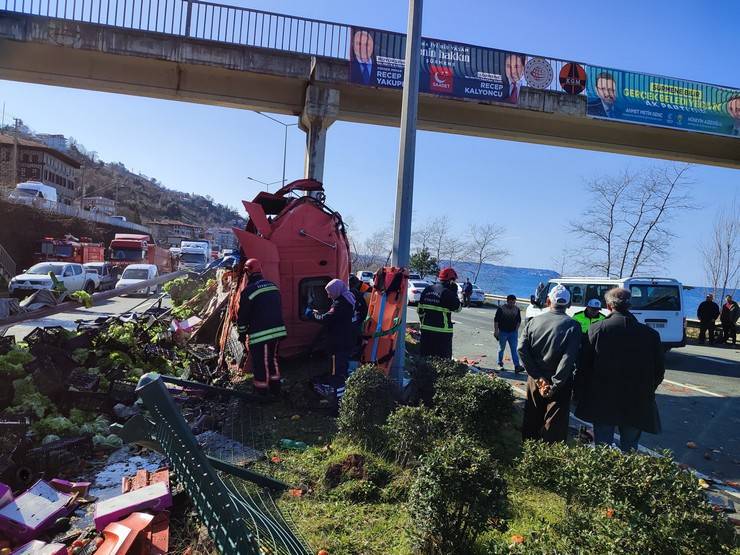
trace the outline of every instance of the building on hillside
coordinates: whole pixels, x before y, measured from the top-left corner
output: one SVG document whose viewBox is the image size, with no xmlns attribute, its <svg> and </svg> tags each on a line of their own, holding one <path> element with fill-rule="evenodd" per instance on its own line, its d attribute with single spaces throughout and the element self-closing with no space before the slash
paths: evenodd
<svg viewBox="0 0 740 555">
<path fill-rule="evenodd" d="M 28 181 L 38 181 L 52 186 L 57 190 L 58 202 L 70 205 L 76 200 L 79 175 L 81 166 L 76 160 L 61 152 L 41 143 L 4 134 L 0 134 L 0 187 L 14 188 L 18 183 Z"/>
<path fill-rule="evenodd" d="M 67 139 L 64 135 L 58 134 L 37 134 L 36 137 L 39 141 L 51 148 L 63 152 L 67 152 L 69 149 L 69 144 Z"/>
<path fill-rule="evenodd" d="M 161 220 L 157 221 L 150 221 L 143 223 L 151 229 L 154 238 L 157 243 L 171 247 L 179 247 L 182 240 L 190 240 L 202 238 L 205 232 L 203 226 L 189 224 L 176 220 Z"/>
<path fill-rule="evenodd" d="M 236 249 L 236 238 L 231 228 L 221 227 L 215 227 L 206 229 L 205 237 L 211 241 L 213 248 L 221 251 L 225 249 Z"/>
<path fill-rule="evenodd" d="M 85 197 L 80 201 L 81 208 L 88 211 L 100 213 L 108 216 L 112 216 L 116 214 L 116 204 L 114 200 L 105 197 L 95 196 Z"/>
</svg>

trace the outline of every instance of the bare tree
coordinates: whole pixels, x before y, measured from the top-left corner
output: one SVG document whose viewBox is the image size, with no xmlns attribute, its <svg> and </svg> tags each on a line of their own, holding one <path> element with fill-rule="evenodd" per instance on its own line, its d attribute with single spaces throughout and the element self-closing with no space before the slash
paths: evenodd
<svg viewBox="0 0 740 555">
<path fill-rule="evenodd" d="M 636 250 L 632 259 L 630 277 L 634 276 L 641 267 L 656 264 L 665 257 L 667 250 L 666 246 L 668 242 L 674 235 L 666 225 L 679 211 L 697 208 L 686 189 L 689 184 L 686 175 L 691 166 L 681 165 L 658 170 L 653 170 L 648 177 L 649 188 L 653 193 L 653 199 L 645 226 L 641 230 L 636 243 Z"/>
<path fill-rule="evenodd" d="M 445 260 L 448 266 L 452 266 L 454 262 L 463 259 L 467 254 L 469 250 L 468 244 L 463 240 L 458 238 L 453 235 L 449 235 L 445 240 L 441 247 L 441 251 L 440 252 L 442 257 L 440 260 Z"/>
<path fill-rule="evenodd" d="M 577 255 L 573 250 L 567 248 L 563 248 L 559 254 L 551 259 L 554 270 L 558 272 L 561 276 L 565 276 L 574 272 L 573 264 L 573 260 L 576 259 Z"/>
<path fill-rule="evenodd" d="M 351 216 L 343 217 L 343 221 L 347 235 L 350 248 L 350 264 L 352 269 L 356 269 L 361 265 L 362 259 L 361 253 L 359 251 L 356 239 L 358 234 L 354 217 L 350 215 Z"/>
<path fill-rule="evenodd" d="M 489 263 L 498 262 L 509 254 L 507 250 L 501 246 L 502 241 L 506 231 L 504 227 L 494 224 L 471 224 L 468 230 L 469 240 L 468 244 L 469 256 L 473 261 L 477 262 L 477 267 L 473 281 L 477 282 L 483 263 Z"/>
<path fill-rule="evenodd" d="M 728 290 L 736 290 L 740 284 L 740 207 L 734 200 L 731 205 L 719 210 L 714 222 L 710 239 L 703 245 L 701 250 L 707 277 L 715 295 L 721 291 L 720 299 L 724 297 Z"/>
<path fill-rule="evenodd" d="M 434 255 L 437 260 L 441 261 L 444 257 L 444 250 L 449 251 L 448 244 L 451 234 L 449 220 L 447 216 L 444 216 L 435 218 L 428 223 L 430 229 L 429 234 L 429 240 L 430 242 L 429 249 Z"/>
<path fill-rule="evenodd" d="M 656 168 L 637 174 L 623 172 L 620 176 L 597 179 L 587 184 L 587 189 L 591 194 L 592 202 L 579 220 L 570 224 L 570 230 L 584 240 L 582 265 L 586 270 L 597 271 L 609 277 L 631 277 L 639 272 L 658 268 L 663 262 L 668 253 L 668 246 L 674 235 L 668 225 L 678 212 L 696 207 L 688 193 L 687 165 L 676 165 L 660 169 Z"/>
<path fill-rule="evenodd" d="M 604 177 L 595 179 L 587 183 L 587 190 L 592 198 L 588 208 L 578 220 L 570 223 L 570 231 L 585 240 L 583 249 L 586 254 L 581 264 L 589 269 L 601 272 L 608 277 L 613 275 L 612 265 L 614 258 L 617 225 L 620 212 L 624 203 L 624 198 L 633 180 L 633 176 L 626 171 L 616 177 Z"/>
<path fill-rule="evenodd" d="M 412 232 L 412 244 L 416 251 L 422 251 L 426 249 L 431 250 L 432 239 L 434 234 L 434 227 L 431 220 L 430 220 L 414 228 Z"/>
<path fill-rule="evenodd" d="M 370 269 L 375 269 L 383 264 L 387 262 L 391 248 L 392 234 L 391 230 L 387 227 L 376 231 L 365 240 L 364 245 L 364 254 L 367 259 L 367 263 Z"/>
</svg>

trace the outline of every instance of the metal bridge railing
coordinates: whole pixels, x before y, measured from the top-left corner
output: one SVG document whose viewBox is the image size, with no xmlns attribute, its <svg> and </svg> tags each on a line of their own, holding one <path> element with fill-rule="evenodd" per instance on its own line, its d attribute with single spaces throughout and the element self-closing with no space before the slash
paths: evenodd
<svg viewBox="0 0 740 555">
<path fill-rule="evenodd" d="M 182 36 L 254 47 L 259 47 L 330 58 L 348 59 L 351 29 L 348 25 L 196 0 L 0 0 L 0 9 L 25 14 Z"/>
<path fill-rule="evenodd" d="M 351 46 L 352 26 L 344 24 L 287 15 L 199 0 L 0 0 L 0 8 L 11 12 L 160 33 L 252 47 L 257 47 L 327 58 L 348 60 Z M 394 45 L 397 58 L 403 58 L 404 34 L 382 31 L 383 38 Z M 553 69 L 555 77 L 547 89 L 560 92 L 557 76 L 567 61 L 546 57 Z"/>
</svg>

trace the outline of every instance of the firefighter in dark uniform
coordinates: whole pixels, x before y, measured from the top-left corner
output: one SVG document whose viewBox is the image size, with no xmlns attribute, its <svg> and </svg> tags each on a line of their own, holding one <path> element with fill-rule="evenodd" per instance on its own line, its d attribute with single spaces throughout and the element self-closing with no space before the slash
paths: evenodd
<svg viewBox="0 0 740 555">
<path fill-rule="evenodd" d="M 452 312 L 460 312 L 461 304 L 458 297 L 458 289 L 456 285 L 457 275 L 453 268 L 445 268 L 439 272 L 437 283 L 427 286 L 422 293 L 418 305 L 418 313 L 420 322 L 421 336 L 420 352 L 422 356 L 436 356 L 444 358 L 452 358 L 453 323 L 451 317 Z"/>
<path fill-rule="evenodd" d="M 245 261 L 245 270 L 248 276 L 248 282 L 240 297 L 237 321 L 239 340 L 243 342 L 248 339 L 248 349 L 253 363 L 253 386 L 258 393 L 265 394 L 269 392 L 279 395 L 281 379 L 278 360 L 278 343 L 287 333 L 282 314 L 281 295 L 277 286 L 263 277 L 260 261 L 253 258 Z"/>
</svg>

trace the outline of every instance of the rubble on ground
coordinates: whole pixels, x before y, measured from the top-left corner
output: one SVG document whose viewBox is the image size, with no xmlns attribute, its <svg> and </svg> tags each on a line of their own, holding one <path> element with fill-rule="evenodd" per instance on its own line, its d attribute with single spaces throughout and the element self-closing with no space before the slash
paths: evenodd
<svg viewBox="0 0 740 555">
<path fill-rule="evenodd" d="M 208 280 L 198 277 L 179 278 L 170 288 L 178 299 L 170 310 L 156 305 L 146 311 L 79 322 L 75 332 L 59 327 L 35 328 L 21 341 L 0 335 L 0 549 L 14 549 L 13 553 L 85 554 L 100 553 L 168 553 L 170 510 L 192 507 L 186 497 L 175 495 L 183 489 L 177 482 L 170 483 L 171 463 L 161 454 L 140 446 L 126 446 L 114 427 L 147 414 L 135 391 L 140 377 L 151 372 L 184 380 L 180 383 L 168 383 L 167 388 L 177 408 L 203 448 L 214 456 L 243 468 L 265 455 L 222 434 L 232 399 L 223 395 L 223 389 L 201 389 L 200 385 L 231 385 L 228 373 L 220 370 L 216 336 L 231 286 L 229 272 L 219 271 L 217 278 Z M 45 305 L 46 300 L 37 297 L 30 306 L 5 306 L 10 314 Z M 27 507 L 35 507 L 31 517 Z"/>
</svg>

